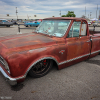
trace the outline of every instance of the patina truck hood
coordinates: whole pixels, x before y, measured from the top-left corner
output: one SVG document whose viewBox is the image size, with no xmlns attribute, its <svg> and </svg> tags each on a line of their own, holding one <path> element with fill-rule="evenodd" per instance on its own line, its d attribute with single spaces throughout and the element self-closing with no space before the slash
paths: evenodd
<svg viewBox="0 0 100 100">
<path fill-rule="evenodd" d="M 56 42 L 53 38 L 46 36 L 38 34 L 32 34 L 34 33 L 31 34 L 19 35 L 7 37 L 4 37 L 0 38 L 0 42 L 2 46 L 0 46 L 1 49 L 0 50 L 3 54 L 4 51 L 4 53 L 9 54 L 16 52 L 18 52 L 28 50 L 39 48 L 45 47 L 49 45 L 55 44 Z"/>
</svg>

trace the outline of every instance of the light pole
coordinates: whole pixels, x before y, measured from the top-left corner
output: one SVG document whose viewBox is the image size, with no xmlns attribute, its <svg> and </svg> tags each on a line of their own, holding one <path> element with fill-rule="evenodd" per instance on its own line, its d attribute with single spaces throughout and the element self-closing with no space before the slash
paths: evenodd
<svg viewBox="0 0 100 100">
<path fill-rule="evenodd" d="M 60 15 L 61 18 L 61 10 L 59 15 Z"/>
<path fill-rule="evenodd" d="M 29 21 L 29 17 L 32 17 L 27 15 Z"/>
<path fill-rule="evenodd" d="M 85 17 L 86 15 L 86 5 L 85 7 Z"/>
<path fill-rule="evenodd" d="M 100 9 L 99 11 L 99 21 L 100 19 Z"/>
<path fill-rule="evenodd" d="M 90 12 L 90 20 L 91 18 L 91 13 L 93 12 Z"/>
<path fill-rule="evenodd" d="M 97 15 L 98 7 L 98 3 L 97 5 L 96 16 L 97 19 Z"/>
<path fill-rule="evenodd" d="M 17 13 L 17 8 L 16 6 L 16 11 L 17 21 L 18 19 L 18 14 L 17 16 L 18 11 Z"/>
</svg>

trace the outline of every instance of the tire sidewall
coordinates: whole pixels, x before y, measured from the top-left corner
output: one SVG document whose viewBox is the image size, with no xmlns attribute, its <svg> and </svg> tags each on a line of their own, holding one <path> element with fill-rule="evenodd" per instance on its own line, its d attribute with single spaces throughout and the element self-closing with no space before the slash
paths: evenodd
<svg viewBox="0 0 100 100">
<path fill-rule="evenodd" d="M 43 73 L 39 74 L 35 74 L 32 69 L 34 66 L 30 69 L 29 74 L 31 77 L 38 78 L 45 76 L 48 72 L 49 74 L 50 69 L 51 70 L 53 63 L 53 61 L 51 59 L 48 66 Z"/>
</svg>

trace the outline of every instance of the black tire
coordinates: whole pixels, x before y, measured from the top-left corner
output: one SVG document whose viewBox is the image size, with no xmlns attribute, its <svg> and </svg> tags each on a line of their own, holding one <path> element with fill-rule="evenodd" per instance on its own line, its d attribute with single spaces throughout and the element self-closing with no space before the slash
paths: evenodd
<svg viewBox="0 0 100 100">
<path fill-rule="evenodd" d="M 53 61 L 49 59 L 45 59 L 37 63 L 33 66 L 29 72 L 29 75 L 32 77 L 37 78 L 41 77 L 45 75 L 51 70 L 53 63 Z"/>
<path fill-rule="evenodd" d="M 7 27 L 10 27 L 10 25 L 7 25 Z"/>
</svg>

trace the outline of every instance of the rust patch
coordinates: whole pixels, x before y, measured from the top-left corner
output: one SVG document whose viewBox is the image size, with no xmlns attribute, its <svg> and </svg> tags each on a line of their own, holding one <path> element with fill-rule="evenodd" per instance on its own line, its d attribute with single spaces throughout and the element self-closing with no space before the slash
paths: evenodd
<svg viewBox="0 0 100 100">
<path fill-rule="evenodd" d="M 25 46 L 33 45 L 37 44 L 46 43 L 53 42 L 54 40 L 48 37 L 40 35 L 32 35 L 34 36 L 21 37 L 7 40 L 3 41 L 2 42 L 3 45 L 5 45 L 5 47 L 9 48 L 13 48 Z"/>
</svg>

